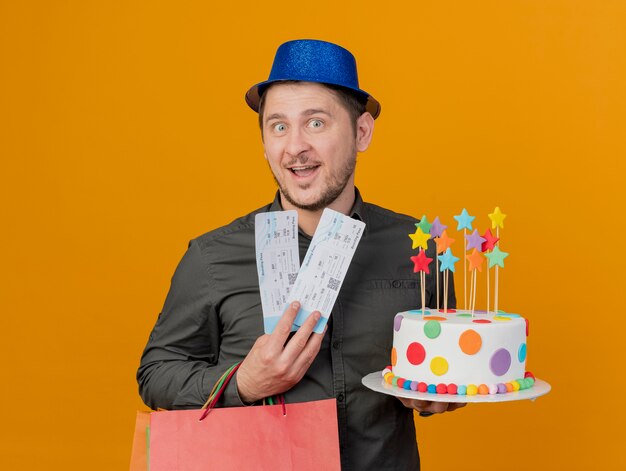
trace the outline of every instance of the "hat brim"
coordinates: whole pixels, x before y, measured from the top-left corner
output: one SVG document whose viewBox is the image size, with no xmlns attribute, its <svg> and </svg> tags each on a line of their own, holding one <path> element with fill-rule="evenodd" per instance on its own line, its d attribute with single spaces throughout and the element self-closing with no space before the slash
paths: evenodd
<svg viewBox="0 0 626 471">
<path fill-rule="evenodd" d="M 260 100 L 261 96 L 265 91 L 269 85 L 282 82 L 288 80 L 267 80 L 269 81 L 260 82 L 249 89 L 245 96 L 246 102 L 251 109 L 258 113 Z M 328 84 L 341 87 L 358 94 L 367 100 L 365 105 L 366 111 L 370 113 L 375 120 L 380 115 L 381 109 L 379 102 L 370 95 L 362 90 L 353 88 L 338 84 Z M 316 83 L 327 83 L 325 82 L 313 82 Z"/>
</svg>

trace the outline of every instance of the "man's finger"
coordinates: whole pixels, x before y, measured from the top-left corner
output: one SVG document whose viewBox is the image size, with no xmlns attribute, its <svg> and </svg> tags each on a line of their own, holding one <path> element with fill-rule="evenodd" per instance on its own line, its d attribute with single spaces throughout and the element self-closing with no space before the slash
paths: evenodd
<svg viewBox="0 0 626 471">
<path fill-rule="evenodd" d="M 281 317 L 270 337 L 269 343 L 271 344 L 271 348 L 276 351 L 277 356 L 283 348 L 291 331 L 294 321 L 300 308 L 300 303 L 297 301 L 293 301 L 287 308 Z"/>
<path fill-rule="evenodd" d="M 460 408 L 464 407 L 468 404 L 466 403 L 449 403 L 448 407 L 448 411 L 453 411 Z"/>
<path fill-rule="evenodd" d="M 319 351 L 326 331 L 324 328 L 324 332 L 320 334 L 314 333 L 310 336 L 304 349 L 302 350 L 293 364 L 293 369 L 299 372 L 299 374 L 304 375 L 313 362 Z"/>
<path fill-rule="evenodd" d="M 285 347 L 283 353 L 285 360 L 291 363 L 295 362 L 299 355 L 305 348 L 317 323 L 321 317 L 320 311 L 313 311 L 308 317 L 303 324 L 289 341 Z"/>
<path fill-rule="evenodd" d="M 412 408 L 419 412 L 441 413 L 448 410 L 448 403 L 429 401 L 418 400 L 399 398 L 402 403 L 407 407 Z"/>
</svg>

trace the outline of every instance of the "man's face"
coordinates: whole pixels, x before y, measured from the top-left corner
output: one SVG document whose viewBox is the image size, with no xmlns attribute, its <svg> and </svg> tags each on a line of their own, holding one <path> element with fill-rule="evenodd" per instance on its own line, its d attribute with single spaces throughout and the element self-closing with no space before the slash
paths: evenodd
<svg viewBox="0 0 626 471">
<path fill-rule="evenodd" d="M 334 92 L 317 83 L 303 82 L 274 85 L 266 92 L 262 131 L 266 158 L 282 194 L 287 201 L 296 208 L 315 211 L 328 206 L 345 192 L 353 191 L 357 149 L 357 139 L 348 112 L 341 104 Z"/>
</svg>

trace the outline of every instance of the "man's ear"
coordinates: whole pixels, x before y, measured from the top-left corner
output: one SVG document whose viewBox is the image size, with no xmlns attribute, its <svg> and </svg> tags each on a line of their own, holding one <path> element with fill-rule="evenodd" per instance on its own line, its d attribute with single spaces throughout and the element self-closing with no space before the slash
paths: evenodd
<svg viewBox="0 0 626 471">
<path fill-rule="evenodd" d="M 357 119 L 356 128 L 356 147 L 358 152 L 363 152 L 368 149 L 371 142 L 373 136 L 374 124 L 374 119 L 369 112 L 365 112 Z"/>
</svg>

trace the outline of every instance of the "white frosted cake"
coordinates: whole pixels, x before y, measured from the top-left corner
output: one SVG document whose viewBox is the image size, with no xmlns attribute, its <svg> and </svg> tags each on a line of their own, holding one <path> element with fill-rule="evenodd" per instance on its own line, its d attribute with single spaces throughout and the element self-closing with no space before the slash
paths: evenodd
<svg viewBox="0 0 626 471">
<path fill-rule="evenodd" d="M 477 394 L 501 394 L 531 387 L 534 383 L 534 377 L 526 371 L 528 321 L 518 314 L 473 312 L 461 310 L 445 313 L 433 310 L 416 310 L 398 313 L 394 320 L 394 332 L 391 365 L 383 371 L 385 381 L 395 386 L 409 390 L 442 394 L 472 395 Z"/>
</svg>

